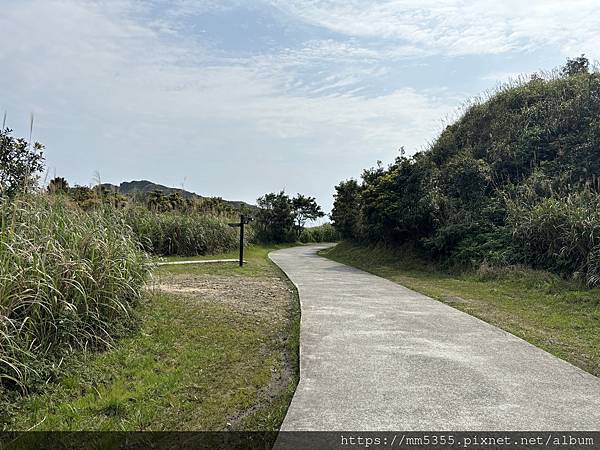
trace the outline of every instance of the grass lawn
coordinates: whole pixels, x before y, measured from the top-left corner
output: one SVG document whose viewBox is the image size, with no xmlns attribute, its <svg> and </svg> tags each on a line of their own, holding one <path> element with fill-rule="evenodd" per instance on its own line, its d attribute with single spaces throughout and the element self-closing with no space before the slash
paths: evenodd
<svg viewBox="0 0 600 450">
<path fill-rule="evenodd" d="M 393 281 L 438 300 L 444 301 L 453 307 L 468 313 L 507 331 L 595 375 L 600 377 L 600 288 L 590 290 L 546 272 L 523 269 L 491 269 L 455 274 L 445 272 L 400 252 L 379 247 L 365 247 L 344 242 L 333 248 L 322 251 L 322 255 L 339 262 L 354 266 Z"/>
<path fill-rule="evenodd" d="M 268 253 L 274 250 L 290 247 L 290 245 L 280 244 L 281 245 L 257 246 L 250 246 L 244 250 L 244 260 L 250 262 L 239 268 L 238 262 L 209 264 L 161 266 L 159 273 L 170 273 L 174 274 L 189 273 L 199 273 L 230 276 L 265 277 L 274 276 L 284 276 L 281 272 L 268 258 Z M 157 262 L 197 261 L 219 259 L 239 259 L 239 250 L 229 252 L 217 255 L 207 255 L 192 257 L 168 256 L 170 257 L 157 258 Z"/>
<path fill-rule="evenodd" d="M 234 264 L 166 266 L 156 269 L 153 284 L 143 305 L 138 309 L 139 328 L 130 335 L 117 341 L 113 349 L 105 352 L 75 355 L 66 362 L 62 375 L 40 391 L 19 399 L 2 416 L 5 430 L 228 430 L 278 430 L 297 384 L 298 363 L 299 304 L 294 288 L 266 256 L 275 247 L 251 247 L 246 254 L 247 264 L 243 269 Z"/>
</svg>

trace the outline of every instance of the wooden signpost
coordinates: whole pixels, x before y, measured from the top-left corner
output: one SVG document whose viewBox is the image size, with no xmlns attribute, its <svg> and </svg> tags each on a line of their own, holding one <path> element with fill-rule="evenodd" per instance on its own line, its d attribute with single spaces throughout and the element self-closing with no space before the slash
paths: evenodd
<svg viewBox="0 0 600 450">
<path fill-rule="evenodd" d="M 249 222 L 253 220 L 252 218 L 243 214 L 240 214 L 240 223 L 229 223 L 229 226 L 234 227 L 240 227 L 240 239 L 239 262 L 239 266 L 242 267 L 244 259 L 243 260 L 244 254 L 244 226 L 248 224 Z"/>
</svg>

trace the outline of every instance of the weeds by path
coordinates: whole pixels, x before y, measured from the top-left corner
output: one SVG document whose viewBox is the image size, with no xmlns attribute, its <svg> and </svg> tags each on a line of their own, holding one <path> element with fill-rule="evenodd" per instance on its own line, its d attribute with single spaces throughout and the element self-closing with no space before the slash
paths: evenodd
<svg viewBox="0 0 600 450">
<path fill-rule="evenodd" d="M 297 381 L 297 356 L 299 313 L 295 290 L 282 278 L 278 269 L 265 258 L 269 248 L 257 247 L 248 251 L 246 267 L 200 265 L 165 267 L 155 271 L 155 285 L 140 309 L 140 329 L 132 335 L 117 342 L 114 349 L 100 354 L 84 355 L 70 362 L 59 380 L 40 393 L 15 404 L 6 421 L 5 429 L 66 430 L 217 430 L 234 429 L 277 430 L 285 415 Z"/>
</svg>

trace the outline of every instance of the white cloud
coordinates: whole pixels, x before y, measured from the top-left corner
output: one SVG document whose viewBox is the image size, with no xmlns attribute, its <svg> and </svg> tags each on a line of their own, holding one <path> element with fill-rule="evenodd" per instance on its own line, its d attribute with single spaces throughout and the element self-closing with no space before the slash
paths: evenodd
<svg viewBox="0 0 600 450">
<path fill-rule="evenodd" d="M 531 0 L 527 1 L 517 0 L 385 0 L 374 2 L 366 2 L 362 0 L 327 0 L 323 1 L 299 0 L 293 2 L 274 0 L 273 4 L 293 15 L 306 21 L 346 35 L 374 38 L 399 39 L 420 48 L 422 52 L 443 53 L 454 55 L 473 54 L 496 54 L 518 49 L 537 48 L 547 46 L 557 46 L 567 55 L 577 54 L 583 51 L 594 52 L 600 39 L 600 13 L 596 0 Z"/>
<path fill-rule="evenodd" d="M 36 112 L 36 136 L 48 146 L 48 163 L 75 182 L 85 182 L 96 168 L 110 181 L 141 177 L 175 185 L 188 175 L 190 189 L 253 201 L 260 194 L 283 187 L 317 196 L 327 205 L 332 186 L 341 178 L 354 175 L 378 159 L 390 160 L 401 144 L 410 151 L 421 147 L 440 130 L 443 118 L 451 115 L 463 97 L 442 86 L 420 89 L 399 83 L 371 89 L 377 79 L 394 76 L 389 60 L 398 63 L 410 58 L 416 65 L 419 56 L 441 54 L 457 55 L 498 53 L 550 46 L 572 55 L 585 51 L 600 39 L 598 15 L 585 0 L 571 2 L 569 8 L 555 0 L 524 2 L 481 2 L 416 0 L 367 2 L 354 0 L 341 1 L 277 3 L 290 17 L 347 35 L 343 38 L 312 36 L 290 48 L 263 51 L 244 57 L 217 48 L 201 34 L 186 31 L 184 21 L 202 12 L 232 8 L 243 2 L 137 0 L 6 0 L 0 20 L 0 28 L 9 39 L 0 40 L 0 84 L 5 88 L 0 99 L 0 110 L 8 109 L 10 125 L 18 118 L 24 123 L 30 110 Z M 492 70 L 483 80 L 502 80 L 517 72 Z M 251 171 L 252 186 L 231 183 L 232 179 L 247 177 Z"/>
<path fill-rule="evenodd" d="M 170 183 L 195 173 L 197 185 L 188 186 L 200 191 L 252 200 L 267 190 L 278 189 L 284 181 L 291 190 L 304 190 L 327 203 L 329 190 L 352 166 L 352 173 L 380 158 L 388 159 L 401 144 L 416 149 L 440 128 L 439 118 L 452 109 L 454 100 L 405 87 L 380 96 L 361 96 L 361 77 L 376 75 L 385 69 L 367 64 L 355 66 L 350 72 L 335 69 L 336 58 L 363 61 L 372 53 L 357 46 L 326 41 L 310 41 L 301 49 L 238 59 L 219 56 L 197 39 L 175 34 L 169 21 L 140 21 L 152 5 L 123 0 L 84 2 L 73 0 L 32 0 L 12 2 L 0 18 L 0 28 L 12 39 L 0 41 L 0 83 L 7 88 L 0 107 L 9 109 L 9 120 L 33 110 L 36 114 L 36 137 L 48 145 L 48 164 L 75 182 L 85 182 L 96 168 L 109 181 L 135 177 L 154 178 L 157 182 Z M 251 189 L 230 184 L 231 173 L 254 169 L 260 179 Z M 295 69 L 311 70 L 330 58 L 332 65 L 310 83 L 299 76 Z M 303 176 L 303 171 L 327 172 L 331 178 Z M 295 164 L 296 173 L 284 173 L 281 165 Z"/>
</svg>

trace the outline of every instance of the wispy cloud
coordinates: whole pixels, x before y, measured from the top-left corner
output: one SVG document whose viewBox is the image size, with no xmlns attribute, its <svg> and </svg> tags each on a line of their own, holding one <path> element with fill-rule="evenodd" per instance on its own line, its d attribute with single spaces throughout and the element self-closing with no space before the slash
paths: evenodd
<svg viewBox="0 0 600 450">
<path fill-rule="evenodd" d="M 439 117 L 453 107 L 451 102 L 408 87 L 394 89 L 384 95 L 362 95 L 360 81 L 383 74 L 386 69 L 362 63 L 375 55 L 350 43 L 342 44 L 328 40 L 307 42 L 303 47 L 243 58 L 215 52 L 198 37 L 174 36 L 168 22 L 159 28 L 154 21 L 138 21 L 153 6 L 124 1 L 82 3 L 74 0 L 14 1 L 0 19 L 0 27 L 12 38 L 11 45 L 0 45 L 1 82 L 10 88 L 2 97 L 10 118 L 33 109 L 38 116 L 38 134 L 48 145 L 49 164 L 81 183 L 96 169 L 111 179 L 138 176 L 159 177 L 164 183 L 187 175 L 191 162 L 207 165 L 199 168 L 202 178 L 212 186 L 196 185 L 195 189 L 254 199 L 264 189 L 273 189 L 285 179 L 278 172 L 281 154 L 307 168 L 319 157 L 326 166 L 341 158 L 354 158 L 365 164 L 384 155 L 391 155 L 399 145 L 417 147 L 439 127 Z M 234 159 L 248 160 L 256 157 L 273 163 L 257 167 L 266 181 L 249 193 L 227 185 L 225 173 L 232 170 Z M 299 190 L 306 177 L 290 176 L 287 183 Z M 319 189 L 308 187 L 317 193 L 335 180 L 323 180 Z M 225 148 L 242 150 L 232 150 L 228 158 L 223 152 Z M 270 188 L 268 179 L 275 180 Z"/>
<path fill-rule="evenodd" d="M 4 0 L 0 28 L 9 39 L 0 40 L 0 84 L 3 88 L 0 109 L 8 109 L 9 122 L 18 128 L 32 110 L 37 115 L 36 136 L 48 146 L 48 164 L 73 182 L 86 183 L 95 169 L 108 181 L 147 177 L 166 184 L 178 184 L 187 176 L 189 189 L 252 201 L 264 192 L 284 187 L 318 196 L 325 205 L 330 205 L 332 186 L 340 179 L 355 175 L 378 159 L 390 160 L 402 144 L 410 151 L 423 147 L 442 128 L 441 120 L 451 114 L 465 97 L 465 86 L 454 87 L 446 76 L 469 83 L 476 79 L 489 84 L 485 74 L 513 71 L 487 67 L 469 74 L 469 69 L 452 75 L 446 55 L 511 53 L 551 44 L 565 52 L 577 47 L 577 55 L 598 36 L 597 16 L 584 1 L 558 14 L 559 2 L 500 5 L 489 2 L 475 2 L 466 9 L 463 2 L 404 1 L 360 2 L 354 0 L 315 2 L 144 0 Z M 251 183 L 231 183 L 240 178 L 252 179 Z M 221 25 L 205 31 L 213 19 Z M 578 22 L 565 32 L 561 24 Z M 522 17 L 535 13 L 540 22 Z M 445 55 L 432 61 L 430 55 Z"/>
<path fill-rule="evenodd" d="M 301 0 L 291 2 L 274 0 L 273 4 L 306 21 L 351 36 L 358 36 L 382 39 L 398 39 L 417 47 L 423 52 L 444 53 L 455 55 L 470 54 L 491 54 L 548 46 L 557 46 L 567 55 L 585 48 L 589 53 L 596 50 L 594 43 L 600 39 L 600 16 L 597 2 L 593 0 L 578 0 L 567 2 L 560 0 L 532 0 L 528 1 L 512 0 L 501 1 L 493 0 L 466 1 L 462 0 L 386 0 L 375 2 L 367 2 L 360 0 L 327 0 L 323 1 Z"/>
</svg>

